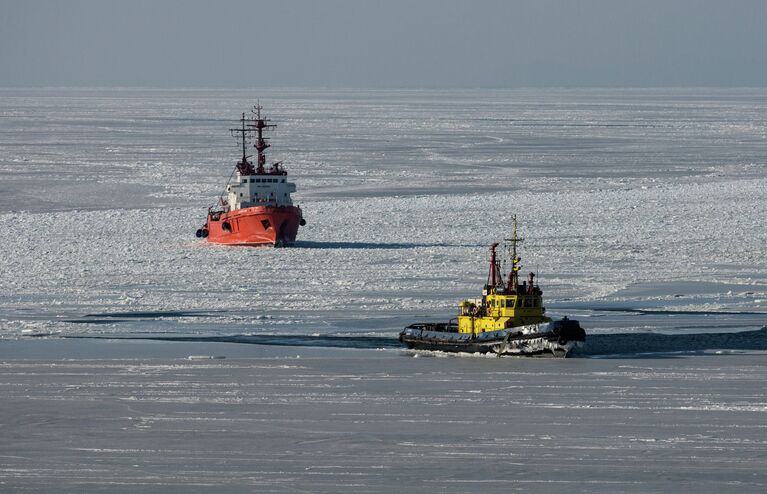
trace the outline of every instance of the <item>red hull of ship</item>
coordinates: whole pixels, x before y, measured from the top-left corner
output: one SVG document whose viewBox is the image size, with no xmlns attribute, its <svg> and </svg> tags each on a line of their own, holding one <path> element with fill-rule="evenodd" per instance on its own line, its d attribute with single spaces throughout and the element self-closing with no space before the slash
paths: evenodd
<svg viewBox="0 0 767 494">
<path fill-rule="evenodd" d="M 213 213 L 208 214 L 207 228 L 208 232 L 207 240 L 212 243 L 219 244 L 250 246 L 273 245 L 271 246 L 290 245 L 295 241 L 299 225 L 302 220 L 302 214 L 300 208 L 293 206 L 255 206 L 229 212 Z"/>
</svg>

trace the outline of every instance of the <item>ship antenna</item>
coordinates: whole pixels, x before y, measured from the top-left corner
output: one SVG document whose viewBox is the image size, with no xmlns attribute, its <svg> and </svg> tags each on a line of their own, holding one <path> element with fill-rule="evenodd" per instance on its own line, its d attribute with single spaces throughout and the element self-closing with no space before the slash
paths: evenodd
<svg viewBox="0 0 767 494">
<path fill-rule="evenodd" d="M 518 284 L 518 273 L 521 268 L 521 258 L 518 257 L 517 252 L 517 244 L 522 242 L 525 239 L 517 236 L 517 223 L 516 214 L 513 217 L 513 234 L 511 238 L 504 239 L 507 245 L 508 254 L 511 260 L 512 265 L 511 270 L 509 273 L 508 288 L 509 291 L 516 290 Z"/>
</svg>

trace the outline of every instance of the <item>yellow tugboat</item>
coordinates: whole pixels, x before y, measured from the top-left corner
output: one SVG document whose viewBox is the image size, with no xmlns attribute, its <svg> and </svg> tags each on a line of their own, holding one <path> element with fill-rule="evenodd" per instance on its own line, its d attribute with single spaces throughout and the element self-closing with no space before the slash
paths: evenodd
<svg viewBox="0 0 767 494">
<path fill-rule="evenodd" d="M 409 348 L 452 352 L 493 353 L 500 355 L 566 357 L 570 351 L 585 342 L 585 332 L 576 321 L 566 317 L 555 322 L 545 315 L 541 290 L 535 282 L 535 273 L 530 272 L 526 281 L 519 283 L 519 272 L 521 268 L 521 259 L 517 254 L 517 244 L 525 240 L 517 236 L 516 216 L 512 238 L 505 239 L 512 266 L 505 283 L 496 254 L 497 242 L 491 245 L 490 269 L 481 299 L 460 301 L 458 317 L 446 323 L 418 323 L 410 325 L 400 333 L 399 340 Z"/>
</svg>

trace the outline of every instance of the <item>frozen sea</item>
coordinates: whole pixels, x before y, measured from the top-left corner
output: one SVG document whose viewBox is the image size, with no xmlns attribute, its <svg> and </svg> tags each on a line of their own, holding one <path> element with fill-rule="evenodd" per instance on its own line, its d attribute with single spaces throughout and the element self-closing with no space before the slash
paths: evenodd
<svg viewBox="0 0 767 494">
<path fill-rule="evenodd" d="M 4 89 L 0 91 L 0 357 L 0 491 L 23 492 L 761 492 L 767 490 L 767 230 L 767 89 L 305 90 Z M 493 359 L 408 352 L 398 347 L 395 334 L 410 322 L 452 318 L 459 299 L 477 296 L 486 275 L 487 245 L 509 235 L 512 215 L 520 220 L 524 269 L 537 271 L 550 315 L 579 318 L 590 339 L 576 358 L 565 360 Z M 291 249 L 231 248 L 206 245 L 193 236 L 230 174 L 239 151 L 228 130 L 258 99 L 275 124 L 269 158 L 283 161 L 299 190 L 294 196 L 308 221 Z"/>
</svg>

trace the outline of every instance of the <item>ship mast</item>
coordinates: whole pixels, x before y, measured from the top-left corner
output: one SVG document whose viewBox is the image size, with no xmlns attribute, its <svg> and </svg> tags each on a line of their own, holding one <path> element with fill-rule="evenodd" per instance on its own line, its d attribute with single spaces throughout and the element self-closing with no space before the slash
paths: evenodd
<svg viewBox="0 0 767 494">
<path fill-rule="evenodd" d="M 250 130 L 246 128 L 246 123 L 245 114 L 243 112 L 240 120 L 241 124 L 241 128 L 237 128 L 229 129 L 233 136 L 239 140 L 241 140 L 242 148 L 242 158 L 237 164 L 237 169 L 241 175 L 252 175 L 255 171 L 252 165 L 248 160 L 248 156 L 246 155 L 247 135 Z"/>
<path fill-rule="evenodd" d="M 252 111 L 254 113 L 255 117 L 252 124 L 249 124 L 249 126 L 256 129 L 257 133 L 256 143 L 254 145 L 258 153 L 256 173 L 260 175 L 266 173 L 264 167 L 266 163 L 266 158 L 264 151 L 271 145 L 267 142 L 268 138 L 263 138 L 263 130 L 276 127 L 276 125 L 267 123 L 269 119 L 262 119 L 260 113 L 262 107 L 259 102 Z"/>
<path fill-rule="evenodd" d="M 517 223 L 516 214 L 513 217 L 513 234 L 511 238 L 503 239 L 506 243 L 508 254 L 512 262 L 512 266 L 508 276 L 508 284 L 507 289 L 509 292 L 516 291 L 518 284 L 518 273 L 521 268 L 521 259 L 517 254 L 517 244 L 522 242 L 525 239 L 517 236 Z"/>
</svg>

